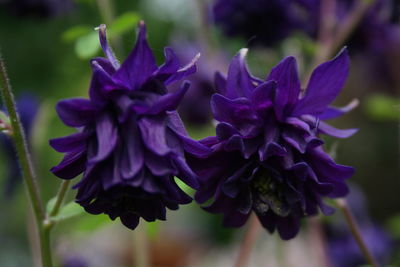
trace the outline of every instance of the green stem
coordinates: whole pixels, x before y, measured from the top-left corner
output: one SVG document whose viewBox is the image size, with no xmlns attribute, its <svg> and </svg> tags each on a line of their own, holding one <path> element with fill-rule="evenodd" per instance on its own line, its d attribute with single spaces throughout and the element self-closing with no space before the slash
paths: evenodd
<svg viewBox="0 0 400 267">
<path fill-rule="evenodd" d="M 56 202 L 53 207 L 49 214 L 51 217 L 57 215 L 62 204 L 67 191 L 69 188 L 70 180 L 64 180 L 61 185 L 56 197 Z"/>
<path fill-rule="evenodd" d="M 43 230 L 42 222 L 46 220 L 46 213 L 45 213 L 40 195 L 36 177 L 29 151 L 24 131 L 18 114 L 16 105 L 4 62 L 0 52 L 0 88 L 4 104 L 7 109 L 10 119 L 12 131 L 11 135 L 13 140 L 17 155 L 21 169 L 22 175 L 24 178 L 27 190 L 36 220 L 41 249 L 42 265 L 46 267 L 52 267 L 51 255 L 49 245 L 45 245 L 50 241 L 44 239 L 48 238 Z"/>
<path fill-rule="evenodd" d="M 358 225 L 345 199 L 340 199 L 336 200 L 337 205 L 339 208 L 343 213 L 346 221 L 349 227 L 351 232 L 355 239 L 362 253 L 369 264 L 374 267 L 378 267 L 379 266 L 376 260 L 373 255 L 369 250 L 362 236 Z"/>
<path fill-rule="evenodd" d="M 146 226 L 148 225 L 140 225 L 133 234 L 134 244 L 133 243 L 134 252 L 134 266 L 139 267 L 148 267 L 150 266 L 149 259 L 150 261 L 149 255 L 149 251 L 148 247 L 149 245 L 147 237 Z"/>
</svg>

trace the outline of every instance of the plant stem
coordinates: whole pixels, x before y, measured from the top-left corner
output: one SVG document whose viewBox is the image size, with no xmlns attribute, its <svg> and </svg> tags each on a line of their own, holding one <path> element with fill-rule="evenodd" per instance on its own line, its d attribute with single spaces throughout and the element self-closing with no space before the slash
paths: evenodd
<svg viewBox="0 0 400 267">
<path fill-rule="evenodd" d="M 336 202 L 338 207 L 343 213 L 346 221 L 351 231 L 351 232 L 355 239 L 362 253 L 369 264 L 374 267 L 378 267 L 379 266 L 376 260 L 373 255 L 369 250 L 362 236 L 358 225 L 347 203 L 346 199 L 337 199 Z"/>
<path fill-rule="evenodd" d="M 247 262 L 254 244 L 257 238 L 257 234 L 260 228 L 260 223 L 256 215 L 253 213 L 250 217 L 249 224 L 242 243 L 241 244 L 240 251 L 234 266 L 237 267 L 242 267 L 247 266 Z"/>
<path fill-rule="evenodd" d="M 54 216 L 57 215 L 62 204 L 66 193 L 69 188 L 70 180 L 64 180 L 61 185 L 57 194 L 57 198 L 53 208 L 52 209 L 49 214 L 50 216 Z"/>
<path fill-rule="evenodd" d="M 146 226 L 148 225 L 142 225 L 133 233 L 134 245 L 133 243 L 134 251 L 134 266 L 139 267 L 148 267 L 150 266 L 149 259 L 149 245 L 147 237 Z"/>
<path fill-rule="evenodd" d="M 345 42 L 355 30 L 369 9 L 375 2 L 376 0 L 369 1 L 357 0 L 354 8 L 346 17 L 344 21 L 336 25 L 332 25 L 331 17 L 333 12 L 335 11 L 336 0 L 324 0 L 325 4 L 322 8 L 321 11 L 329 9 L 330 14 L 328 14 L 327 21 L 323 22 L 319 31 L 318 47 L 309 69 L 305 76 L 305 80 L 308 80 L 311 75 L 312 70 L 318 65 L 328 60 L 343 46 Z M 329 32 L 331 36 L 327 36 Z M 336 30 L 332 29 L 336 28 Z"/>
<path fill-rule="evenodd" d="M 49 240 L 44 240 L 49 238 L 46 234 L 42 222 L 46 221 L 46 213 L 45 213 L 40 195 L 36 177 L 29 151 L 24 131 L 18 114 L 16 105 L 4 62 L 0 52 L 0 87 L 3 100 L 8 112 L 12 129 L 12 137 L 14 144 L 21 169 L 22 175 L 24 178 L 27 190 L 36 220 L 41 252 L 42 265 L 46 267 L 51 267 L 52 263 L 49 242 Z"/>
</svg>

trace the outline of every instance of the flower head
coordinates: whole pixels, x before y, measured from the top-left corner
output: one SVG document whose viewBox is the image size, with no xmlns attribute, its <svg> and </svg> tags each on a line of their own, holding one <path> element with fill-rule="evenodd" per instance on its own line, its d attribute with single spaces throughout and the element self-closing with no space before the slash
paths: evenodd
<svg viewBox="0 0 400 267">
<path fill-rule="evenodd" d="M 186 66 L 181 67 L 178 59 L 172 49 L 165 48 L 166 63 L 158 67 L 147 42 L 145 25 L 141 21 L 135 47 L 126 60 L 120 65 L 107 43 L 104 25 L 100 26 L 100 41 L 107 58 L 96 58 L 91 61 L 93 72 L 89 93 L 90 99 L 78 98 L 60 101 L 57 106 L 57 111 L 62 121 L 68 126 L 78 128 L 78 132 L 69 136 L 51 140 L 50 144 L 56 151 L 67 153 L 60 164 L 52 168 L 53 173 L 62 179 L 71 179 L 83 172 L 83 179 L 73 187 L 78 190 L 76 201 L 92 214 L 106 213 L 112 219 L 120 217 L 123 224 L 132 229 L 136 227 L 141 217 L 148 221 L 165 220 L 166 208 L 177 209 L 179 204 L 187 204 L 192 200 L 175 184 L 174 175 L 193 188 L 198 186 L 196 176 L 185 162 L 184 152 L 206 153 L 208 149 L 189 138 L 175 109 L 188 89 L 189 83 L 184 83 L 176 93 L 168 93 L 166 86 L 194 72 L 196 58 Z"/>
<path fill-rule="evenodd" d="M 232 59 L 226 80 L 220 73 L 216 75 L 216 89 L 220 93 L 213 95 L 211 102 L 213 114 L 218 123 L 215 137 L 209 137 L 200 141 L 214 151 L 208 156 L 198 155 L 189 161 L 193 169 L 199 175 L 200 187 L 195 197 L 200 204 L 212 198 L 212 203 L 204 209 L 213 213 L 223 213 L 225 226 L 240 227 L 245 223 L 252 211 L 256 213 L 263 226 L 272 233 L 276 228 L 283 239 L 289 239 L 295 236 L 299 230 L 301 217 L 317 214 L 320 210 L 325 214 L 331 214 L 334 209 L 323 203 L 323 197 L 337 198 L 344 196 L 349 192 L 344 180 L 353 174 L 353 168 L 336 164 L 322 148 L 323 141 L 317 136 L 324 134 L 340 138 L 345 138 L 355 133 L 355 129 L 339 130 L 327 124 L 323 120 L 337 117 L 350 109 L 354 104 L 341 109 L 329 106 L 339 93 L 345 82 L 348 72 L 349 59 L 345 49 L 336 58 L 317 67 L 313 72 L 304 95 L 300 87 L 295 58 L 291 57 L 286 58 L 273 68 L 265 81 L 251 76 L 247 69 L 244 59 L 247 49 L 243 49 Z"/>
</svg>

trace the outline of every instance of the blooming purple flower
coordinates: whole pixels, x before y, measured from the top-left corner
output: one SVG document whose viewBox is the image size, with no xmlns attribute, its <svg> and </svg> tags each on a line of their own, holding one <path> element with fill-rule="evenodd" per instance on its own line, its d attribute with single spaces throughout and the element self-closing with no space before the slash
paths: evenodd
<svg viewBox="0 0 400 267">
<path fill-rule="evenodd" d="M 251 76 L 247 69 L 244 57 L 247 51 L 243 49 L 232 59 L 226 80 L 222 75 L 217 75 L 216 82 L 217 94 L 213 95 L 211 102 L 213 114 L 218 123 L 215 136 L 206 138 L 200 141 L 212 149 L 211 155 L 198 155 L 190 158 L 189 164 L 199 177 L 200 187 L 195 196 L 196 202 L 203 203 L 212 198 L 212 203 L 203 209 L 212 213 L 223 213 L 224 225 L 230 227 L 240 227 L 246 222 L 253 210 L 264 227 L 272 233 L 276 228 L 282 239 L 291 239 L 299 232 L 300 218 L 317 214 L 320 210 L 327 215 L 332 214 L 335 210 L 322 202 L 324 197 L 335 198 L 344 196 L 349 192 L 344 180 L 353 174 L 353 168 L 336 164 L 322 148 L 323 141 L 317 136 L 324 134 L 344 139 L 355 133 L 355 129 L 339 130 L 322 121 L 336 117 L 349 110 L 350 106 L 340 109 L 329 106 L 339 93 L 344 84 L 348 74 L 349 62 L 347 51 L 343 50 L 336 58 L 317 67 L 313 72 L 304 95 L 301 91 L 295 58 L 287 57 L 272 69 L 265 81 Z"/>
<path fill-rule="evenodd" d="M 18 185 L 22 180 L 22 178 L 18 161 L 15 151 L 14 146 L 9 137 L 5 135 L 0 135 L 0 145 L 5 154 L 6 159 L 8 168 L 7 173 L 7 177 L 5 180 L 5 184 L 3 188 L 5 196 L 8 197 L 12 196 L 16 189 Z M 36 96 L 30 93 L 23 93 L 17 100 L 17 106 L 20 117 L 21 122 L 23 126 L 25 133 L 29 141 L 31 135 L 34 122 L 39 109 L 39 102 Z"/>
<path fill-rule="evenodd" d="M 76 201 L 88 212 L 94 214 L 106 213 L 112 219 L 119 217 L 124 225 L 132 229 L 136 227 L 141 217 L 147 221 L 165 220 L 166 208 L 177 210 L 179 204 L 187 204 L 192 200 L 175 184 L 174 175 L 193 188 L 198 188 L 197 177 L 185 162 L 184 153 L 208 153 L 208 148 L 189 138 L 175 109 L 190 86 L 185 82 L 176 93 L 168 93 L 166 86 L 196 71 L 195 62 L 196 58 L 186 66 L 181 67 L 178 59 L 172 49 L 165 48 L 166 62 L 158 68 L 147 42 L 145 25 L 141 21 L 136 45 L 126 60 L 120 65 L 107 43 L 104 25 L 100 26 L 100 41 L 107 58 L 96 58 L 91 61 L 93 72 L 89 93 L 90 99 L 77 98 L 60 101 L 57 106 L 57 112 L 64 123 L 69 126 L 79 128 L 77 133 L 50 141 L 51 146 L 56 150 L 67 154 L 60 164 L 51 169 L 54 174 L 63 179 L 71 179 L 83 172 L 83 178 L 73 187 L 78 190 Z"/>
<path fill-rule="evenodd" d="M 308 24 L 310 13 L 304 9 L 309 7 L 299 0 L 254 0 L 250 1 L 242 0 L 216 0 L 212 10 L 214 22 L 218 25 L 227 36 L 241 36 L 247 39 L 251 40 L 251 44 L 272 45 L 282 40 L 295 31 L 303 31 L 310 32 L 313 25 Z"/>
</svg>

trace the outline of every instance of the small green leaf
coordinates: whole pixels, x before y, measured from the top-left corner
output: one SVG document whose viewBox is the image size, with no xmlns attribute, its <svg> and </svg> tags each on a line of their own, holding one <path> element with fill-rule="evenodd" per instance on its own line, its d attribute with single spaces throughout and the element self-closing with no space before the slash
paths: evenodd
<svg viewBox="0 0 400 267">
<path fill-rule="evenodd" d="M 387 227 L 391 234 L 393 238 L 399 239 L 400 237 L 400 214 L 398 214 L 390 219 L 387 224 Z"/>
<path fill-rule="evenodd" d="M 135 27 L 135 25 L 139 22 L 140 18 L 139 14 L 138 14 L 134 12 L 126 12 L 115 19 L 113 23 L 108 27 L 109 33 L 109 37 L 112 38 L 112 37 L 120 35 L 130 30 Z"/>
<path fill-rule="evenodd" d="M 48 213 L 48 214 L 52 211 L 54 206 L 56 202 L 56 197 L 53 197 L 53 198 L 49 200 L 46 206 L 46 213 Z"/>
<path fill-rule="evenodd" d="M 189 195 L 193 195 L 194 193 L 194 189 L 193 189 L 187 185 L 181 180 L 179 178 L 175 177 L 175 181 L 178 187 L 187 194 Z"/>
<path fill-rule="evenodd" d="M 51 219 L 55 221 L 61 221 L 74 217 L 78 216 L 84 213 L 84 209 L 78 204 L 74 202 L 71 202 L 67 204 L 63 206 L 62 206 L 57 215 L 52 217 Z M 50 212 L 54 206 L 55 202 L 55 197 L 48 202 L 47 207 L 47 211 Z"/>
<path fill-rule="evenodd" d="M 93 31 L 93 28 L 89 26 L 82 25 L 78 25 L 73 27 L 72 27 L 67 30 L 62 34 L 61 39 L 65 42 L 72 42 L 76 40 L 80 37 L 86 35 L 87 35 Z"/>
<path fill-rule="evenodd" d="M 400 100 L 390 96 L 382 94 L 376 94 L 369 97 L 365 102 L 365 109 L 368 115 L 372 118 L 378 120 L 396 120 L 400 118 Z"/>
<path fill-rule="evenodd" d="M 75 51 L 79 58 L 83 59 L 87 59 L 92 57 L 96 55 L 100 49 L 100 43 L 99 45 L 98 35 L 97 31 L 93 31 L 86 35 L 80 37 L 76 40 L 75 45 Z"/>
</svg>

